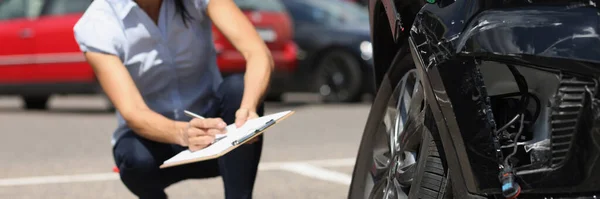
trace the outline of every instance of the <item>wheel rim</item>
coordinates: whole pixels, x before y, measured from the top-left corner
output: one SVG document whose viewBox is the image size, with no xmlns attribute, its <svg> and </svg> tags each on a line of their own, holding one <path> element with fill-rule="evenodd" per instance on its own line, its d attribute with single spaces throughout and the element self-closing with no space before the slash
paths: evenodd
<svg viewBox="0 0 600 199">
<path fill-rule="evenodd" d="M 321 72 L 318 77 L 320 80 L 318 87 L 318 91 L 320 95 L 331 100 L 344 100 L 351 96 L 351 85 L 350 72 L 345 66 L 349 63 L 341 57 L 337 56 L 328 56 L 322 63 L 321 68 Z"/>
<path fill-rule="evenodd" d="M 416 165 L 418 158 L 421 133 L 419 127 L 423 123 L 415 121 L 423 121 L 415 118 L 423 117 L 423 99 L 422 88 L 416 70 L 412 69 L 404 75 L 397 85 L 388 102 L 387 110 L 382 123 L 376 133 L 375 143 L 371 150 L 372 154 L 370 176 L 364 179 L 371 182 L 365 183 L 368 198 L 382 198 L 386 199 L 399 198 L 407 198 L 416 170 Z"/>
</svg>

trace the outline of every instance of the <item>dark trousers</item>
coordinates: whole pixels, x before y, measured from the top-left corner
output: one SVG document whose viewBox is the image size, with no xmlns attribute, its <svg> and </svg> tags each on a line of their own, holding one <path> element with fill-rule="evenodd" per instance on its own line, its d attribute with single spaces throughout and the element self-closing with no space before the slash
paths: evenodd
<svg viewBox="0 0 600 199">
<path fill-rule="evenodd" d="M 263 138 L 259 136 L 259 141 L 252 144 L 247 144 L 239 147 L 225 155 L 217 159 L 162 169 L 158 169 L 160 165 L 169 158 L 186 149 L 180 146 L 155 142 L 141 137 L 133 132 L 129 132 L 120 138 L 113 149 L 115 161 L 119 168 L 121 180 L 129 190 L 142 199 L 157 199 L 167 198 L 164 189 L 174 183 L 187 179 L 194 179 L 221 176 L 224 183 L 225 195 L 226 199 L 251 199 L 263 142 Z M 221 117 L 226 123 L 231 124 L 235 122 L 235 113 L 239 107 L 242 99 L 244 80 L 242 75 L 236 75 L 225 78 L 217 91 L 218 107 L 214 107 L 213 115 L 205 115 L 205 117 Z M 262 103 L 257 112 L 261 117 L 264 113 L 264 109 Z"/>
</svg>

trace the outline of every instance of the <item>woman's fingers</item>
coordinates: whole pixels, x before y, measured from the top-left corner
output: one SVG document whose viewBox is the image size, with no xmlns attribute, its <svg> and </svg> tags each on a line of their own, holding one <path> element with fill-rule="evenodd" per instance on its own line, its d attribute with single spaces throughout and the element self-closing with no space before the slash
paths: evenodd
<svg viewBox="0 0 600 199">
<path fill-rule="evenodd" d="M 226 125 L 226 123 L 220 118 L 213 118 L 201 119 L 195 118 L 190 121 L 191 126 L 196 128 L 205 129 L 225 129 Z"/>
<path fill-rule="evenodd" d="M 207 134 L 212 135 L 222 134 L 226 133 L 226 130 L 224 129 L 208 129 L 207 132 Z"/>
<path fill-rule="evenodd" d="M 204 135 L 206 136 L 201 136 L 189 138 L 189 150 L 192 151 L 196 151 L 204 148 L 211 144 L 214 141 L 215 137 L 210 135 Z"/>
<path fill-rule="evenodd" d="M 214 140 L 216 134 L 222 134 L 226 132 L 225 128 L 226 126 L 222 119 L 218 118 L 200 119 L 196 118 L 190 121 L 190 125 L 186 132 L 187 138 L 187 145 L 191 151 L 196 151 L 204 148 L 211 144 Z"/>
<path fill-rule="evenodd" d="M 187 135 L 188 139 L 195 137 L 196 137 L 208 134 L 204 131 L 204 130 L 192 127 L 191 127 L 187 129 Z"/>
<path fill-rule="evenodd" d="M 209 135 L 213 136 L 219 134 L 224 134 L 226 130 L 222 129 L 203 129 L 193 128 L 189 128 L 187 131 L 187 137 L 191 138 L 192 137 L 202 136 L 205 135 Z"/>
</svg>

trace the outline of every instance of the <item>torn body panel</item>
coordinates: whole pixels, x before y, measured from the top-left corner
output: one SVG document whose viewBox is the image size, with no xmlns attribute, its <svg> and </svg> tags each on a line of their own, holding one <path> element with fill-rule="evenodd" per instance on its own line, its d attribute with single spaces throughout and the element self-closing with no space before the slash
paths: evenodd
<svg viewBox="0 0 600 199">
<path fill-rule="evenodd" d="M 502 160 L 516 148 L 515 155 L 510 159 L 525 195 L 576 192 L 599 193 L 600 188 L 597 184 L 600 178 L 600 134 L 597 80 L 600 75 L 600 39 L 599 30 L 600 18 L 594 1 L 556 1 L 551 5 L 546 5 L 547 1 L 535 1 L 528 3 L 517 1 L 468 0 L 464 1 L 443 1 L 425 6 L 417 16 L 410 31 L 410 38 L 416 63 L 424 70 L 435 97 L 429 98 L 430 102 L 436 104 L 448 129 L 448 136 L 441 136 L 444 147 L 452 147 L 457 155 L 449 158 L 456 158 L 456 164 L 450 164 L 451 169 L 459 170 L 469 192 L 480 194 L 497 194 L 501 192 L 497 174 L 502 170 Z M 521 91 L 506 65 L 515 65 L 527 84 L 527 95 L 507 95 Z M 515 116 L 519 107 L 519 97 L 528 98 L 522 118 L 524 122 L 498 130 Z M 523 134 L 516 134 L 515 130 L 522 125 Z"/>
</svg>

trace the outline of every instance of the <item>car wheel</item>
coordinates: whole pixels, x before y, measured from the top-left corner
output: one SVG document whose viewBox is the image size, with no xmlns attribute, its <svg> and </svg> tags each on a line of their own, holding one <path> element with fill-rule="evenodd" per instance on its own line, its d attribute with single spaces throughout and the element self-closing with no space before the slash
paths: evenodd
<svg viewBox="0 0 600 199">
<path fill-rule="evenodd" d="M 48 108 L 48 104 L 49 96 L 24 96 L 22 97 L 25 105 L 25 108 L 29 110 L 44 110 Z"/>
<path fill-rule="evenodd" d="M 362 79 L 361 66 L 357 59 L 349 53 L 342 51 L 333 51 L 323 56 L 323 58 L 318 62 L 316 70 L 316 89 L 324 102 L 355 102 L 359 101 L 362 93 Z"/>
<path fill-rule="evenodd" d="M 372 112 L 381 114 L 371 114 L 360 145 L 359 152 L 352 179 L 349 198 L 374 198 L 381 199 L 404 198 L 412 199 L 423 198 L 437 199 L 442 198 L 452 198 L 452 191 L 445 190 L 451 190 L 446 167 L 441 151 L 441 143 L 431 133 L 430 128 L 435 128 L 435 123 L 428 108 L 419 76 L 409 55 L 392 66 L 393 76 L 399 77 L 397 83 L 389 82 L 389 78 L 385 80 L 376 100 Z M 371 129 L 369 123 L 373 124 Z"/>
</svg>

